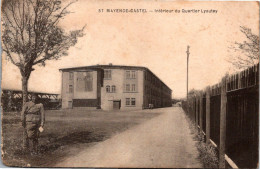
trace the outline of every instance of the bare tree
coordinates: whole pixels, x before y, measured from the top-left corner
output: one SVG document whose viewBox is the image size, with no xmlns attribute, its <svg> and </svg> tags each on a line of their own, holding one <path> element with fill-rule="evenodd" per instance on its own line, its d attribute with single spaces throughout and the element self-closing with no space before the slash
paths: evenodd
<svg viewBox="0 0 260 169">
<path fill-rule="evenodd" d="M 243 42 L 235 42 L 230 46 L 228 51 L 231 53 L 228 59 L 227 60 L 237 69 L 244 69 L 253 65 L 259 63 L 259 36 L 252 33 L 251 29 L 244 26 L 240 26 L 240 31 L 245 35 L 247 40 Z"/>
<path fill-rule="evenodd" d="M 61 0 L 6 0 L 2 2 L 2 24 L 3 28 L 2 32 L 3 50 L 6 54 L 8 59 L 12 63 L 19 68 L 22 78 L 23 102 L 24 104 L 27 100 L 28 86 L 28 81 L 32 71 L 34 70 L 34 66 L 37 65 L 45 66 L 45 61 L 50 60 L 56 60 L 63 56 L 68 55 L 67 51 L 70 47 L 75 45 L 80 37 L 84 36 L 84 26 L 82 29 L 71 31 L 66 33 L 59 25 L 59 22 L 67 15 L 72 13 L 66 9 L 76 1 L 63 5 Z"/>
</svg>

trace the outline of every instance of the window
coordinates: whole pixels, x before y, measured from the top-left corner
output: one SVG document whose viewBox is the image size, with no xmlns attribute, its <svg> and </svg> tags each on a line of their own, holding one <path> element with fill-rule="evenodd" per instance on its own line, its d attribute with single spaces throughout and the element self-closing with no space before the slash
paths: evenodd
<svg viewBox="0 0 260 169">
<path fill-rule="evenodd" d="M 135 84 L 132 84 L 132 90 L 133 92 L 136 91 Z"/>
<path fill-rule="evenodd" d="M 113 85 L 112 88 L 112 92 L 115 93 L 116 91 L 116 86 Z"/>
<path fill-rule="evenodd" d="M 132 71 L 128 70 L 126 72 L 126 79 L 135 79 L 136 77 L 136 71 Z"/>
<path fill-rule="evenodd" d="M 136 104 L 136 99 L 134 98 L 126 98 L 126 106 L 135 106 Z"/>
<path fill-rule="evenodd" d="M 136 102 L 135 98 L 131 98 L 131 104 L 133 107 L 136 103 Z"/>
<path fill-rule="evenodd" d="M 73 85 L 69 85 L 69 93 L 73 93 Z"/>
<path fill-rule="evenodd" d="M 105 70 L 104 73 L 104 78 L 107 79 L 111 79 L 111 70 Z"/>
<path fill-rule="evenodd" d="M 109 94 L 110 90 L 110 86 L 108 84 L 106 87 L 106 92 L 108 92 Z"/>
<path fill-rule="evenodd" d="M 131 78 L 135 79 L 136 77 L 136 71 L 132 71 L 131 74 L 132 72 L 131 76 L 132 74 Z"/>
<path fill-rule="evenodd" d="M 125 87 L 125 92 L 136 92 L 137 91 L 136 84 L 126 84 Z"/>
<path fill-rule="evenodd" d="M 69 80 L 73 80 L 73 72 L 69 72 Z"/>
<path fill-rule="evenodd" d="M 128 105 L 129 107 L 130 103 L 130 98 L 126 98 L 126 105 Z"/>
<path fill-rule="evenodd" d="M 126 91 L 129 92 L 130 90 L 130 84 L 126 84 Z"/>
<path fill-rule="evenodd" d="M 126 71 L 126 78 L 129 79 L 130 77 L 130 71 Z"/>
<path fill-rule="evenodd" d="M 147 85 L 147 89 L 146 94 L 150 94 L 150 89 Z"/>
</svg>

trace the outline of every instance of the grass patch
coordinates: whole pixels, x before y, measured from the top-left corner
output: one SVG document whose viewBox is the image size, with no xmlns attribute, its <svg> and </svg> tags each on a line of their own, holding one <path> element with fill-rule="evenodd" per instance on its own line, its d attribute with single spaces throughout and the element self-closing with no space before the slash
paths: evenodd
<svg viewBox="0 0 260 169">
<path fill-rule="evenodd" d="M 218 160 L 217 153 L 215 147 L 211 144 L 209 144 L 205 143 L 205 137 L 203 133 L 198 131 L 198 130 L 193 121 L 189 118 L 187 114 L 185 114 L 186 116 L 186 118 L 189 124 L 189 127 L 192 135 L 193 133 L 194 137 L 193 138 L 196 142 L 196 146 L 199 152 L 199 159 L 202 163 L 204 168 L 218 168 Z"/>
<path fill-rule="evenodd" d="M 25 154 L 22 149 L 22 137 L 23 129 L 20 120 L 20 113 L 12 112 L 3 113 L 2 124 L 2 141 L 3 145 L 2 150 L 2 159 L 4 164 L 8 166 L 14 166 L 25 167 L 30 165 L 31 167 L 52 166 L 60 160 L 68 156 L 71 156 L 78 153 L 83 147 L 86 148 L 107 139 L 116 134 L 126 130 L 132 127 L 156 116 L 160 114 L 160 112 L 157 113 L 149 111 L 121 112 L 107 112 L 99 110 L 90 111 L 90 110 L 51 110 L 46 112 L 46 121 L 43 134 L 41 133 L 39 141 L 39 147 L 40 155 L 36 156 L 32 156 L 29 154 Z"/>
</svg>

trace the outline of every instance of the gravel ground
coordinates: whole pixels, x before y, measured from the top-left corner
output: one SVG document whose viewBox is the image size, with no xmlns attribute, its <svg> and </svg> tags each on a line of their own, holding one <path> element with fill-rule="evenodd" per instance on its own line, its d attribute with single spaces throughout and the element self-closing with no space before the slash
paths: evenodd
<svg viewBox="0 0 260 169">
<path fill-rule="evenodd" d="M 147 167 L 156 168 L 160 167 L 189 168 L 202 168 L 202 165 L 198 158 L 199 153 L 195 147 L 196 142 L 191 138 L 193 137 L 191 133 L 183 111 L 180 107 L 172 107 L 170 108 L 159 109 L 164 112 L 162 114 L 147 121 L 141 124 L 131 128 L 91 147 L 86 148 L 82 147 L 80 152 L 73 156 L 68 157 L 59 163 L 56 164 L 56 167 Z M 152 110 L 143 110 L 146 111 L 158 111 L 158 109 Z"/>
</svg>

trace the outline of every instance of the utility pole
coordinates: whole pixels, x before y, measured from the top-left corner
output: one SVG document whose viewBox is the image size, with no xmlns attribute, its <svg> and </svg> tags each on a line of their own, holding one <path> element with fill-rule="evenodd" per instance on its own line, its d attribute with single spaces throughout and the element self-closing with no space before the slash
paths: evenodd
<svg viewBox="0 0 260 169">
<path fill-rule="evenodd" d="M 188 44 L 187 48 L 187 52 L 186 50 L 187 56 L 187 104 L 188 102 L 188 72 L 189 58 L 189 54 L 190 54 L 189 50 L 190 46 Z"/>
</svg>

